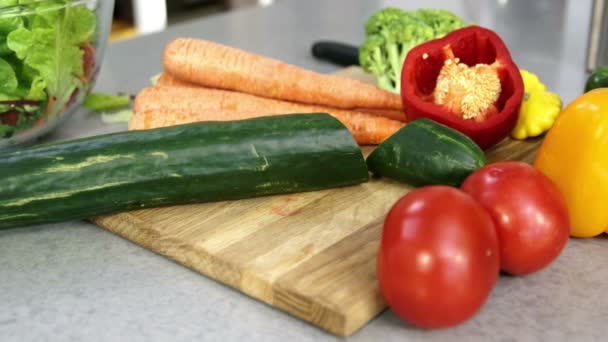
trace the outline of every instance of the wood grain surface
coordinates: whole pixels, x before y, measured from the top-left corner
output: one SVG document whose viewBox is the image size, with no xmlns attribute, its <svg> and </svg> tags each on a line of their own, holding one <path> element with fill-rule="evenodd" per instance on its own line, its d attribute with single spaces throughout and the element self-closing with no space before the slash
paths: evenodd
<svg viewBox="0 0 608 342">
<path fill-rule="evenodd" d="M 378 290 L 375 274 L 375 261 L 384 217 L 395 201 L 413 188 L 384 179 L 373 179 L 368 182 L 357 186 L 313 192 L 193 205 L 140 210 L 92 219 L 98 225 L 135 243 L 229 286 L 241 292 L 337 335 L 348 336 L 368 322 L 386 308 Z M 540 142 L 540 138 L 523 142 L 507 139 L 486 153 L 488 161 L 509 160 L 532 161 Z M 342 74 L 368 81 L 374 81 L 355 67 L 343 70 Z M 372 149 L 366 146 L 363 153 L 368 154 Z"/>
</svg>

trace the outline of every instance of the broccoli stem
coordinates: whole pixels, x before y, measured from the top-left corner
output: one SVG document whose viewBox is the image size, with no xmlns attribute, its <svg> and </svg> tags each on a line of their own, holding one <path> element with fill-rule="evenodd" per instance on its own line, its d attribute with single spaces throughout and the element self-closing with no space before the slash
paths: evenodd
<svg viewBox="0 0 608 342">
<path fill-rule="evenodd" d="M 389 76 L 385 74 L 378 74 L 380 75 L 376 75 L 376 77 L 377 83 L 380 88 L 394 93 L 398 93 L 399 89 L 395 87 L 395 83 L 391 80 Z"/>
<path fill-rule="evenodd" d="M 403 59 L 401 57 L 402 53 L 400 47 L 396 44 L 390 44 L 387 46 L 388 56 L 389 62 L 391 70 L 390 71 L 389 76 L 393 81 L 393 92 L 400 92 L 401 82 L 401 72 L 403 63 Z"/>
<path fill-rule="evenodd" d="M 378 48 L 374 50 L 374 59 L 377 64 L 379 68 L 376 73 L 376 80 L 380 88 L 394 93 L 398 93 L 400 88 L 396 86 L 398 85 L 399 77 L 395 78 L 394 70 L 392 66 L 393 65 L 390 60 L 390 52 L 389 55 L 389 62 L 392 70 L 385 70 L 388 69 L 386 58 L 383 56 L 382 49 Z"/>
<path fill-rule="evenodd" d="M 372 67 L 371 70 L 376 76 L 377 84 L 380 88 L 388 91 L 395 92 L 395 83 L 391 77 L 385 72 L 386 66 L 386 59 L 381 48 L 375 48 L 372 55 L 374 57 L 372 58 L 375 67 Z"/>
<path fill-rule="evenodd" d="M 383 66 L 385 63 L 384 57 L 380 48 L 376 47 L 373 51 L 372 57 L 373 65 L 369 67 L 371 69 L 377 73 L 381 73 L 384 69 Z"/>
</svg>

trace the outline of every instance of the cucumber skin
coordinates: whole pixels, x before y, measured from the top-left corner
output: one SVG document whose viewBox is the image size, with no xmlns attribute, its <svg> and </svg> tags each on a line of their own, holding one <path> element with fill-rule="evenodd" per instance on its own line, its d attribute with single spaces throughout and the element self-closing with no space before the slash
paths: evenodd
<svg viewBox="0 0 608 342">
<path fill-rule="evenodd" d="M 426 118 L 422 118 L 409 123 L 377 147 L 368 157 L 366 161 L 369 169 L 373 174 L 403 182 L 413 186 L 438 185 L 458 186 L 473 172 L 486 164 L 485 154 L 478 145 L 465 135 L 444 125 Z"/>
<path fill-rule="evenodd" d="M 352 185 L 368 181 L 369 175 L 361 150 L 350 133 L 338 120 L 324 113 L 264 117 L 240 121 L 196 123 L 149 130 L 122 132 L 35 147 L 0 155 L 0 229 L 86 218 L 141 208 L 237 199 L 276 194 L 310 191 Z"/>
</svg>

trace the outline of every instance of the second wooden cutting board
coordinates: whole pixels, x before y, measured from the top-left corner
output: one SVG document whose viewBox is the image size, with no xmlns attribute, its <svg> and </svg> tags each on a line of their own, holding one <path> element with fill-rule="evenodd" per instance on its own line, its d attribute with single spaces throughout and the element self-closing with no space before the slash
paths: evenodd
<svg viewBox="0 0 608 342">
<path fill-rule="evenodd" d="M 387 180 L 373 179 L 367 183 L 350 187 L 314 192 L 194 205 L 141 210 L 93 219 L 96 224 L 138 244 L 279 309 L 338 335 L 348 336 L 368 322 L 386 307 L 379 293 L 375 273 L 375 262 L 384 217 L 396 200 L 413 188 Z M 539 144 L 539 139 L 524 142 L 505 140 L 487 153 L 488 161 L 507 160 L 531 161 Z M 344 74 L 354 78 L 373 81 L 358 68 L 345 69 Z"/>
</svg>

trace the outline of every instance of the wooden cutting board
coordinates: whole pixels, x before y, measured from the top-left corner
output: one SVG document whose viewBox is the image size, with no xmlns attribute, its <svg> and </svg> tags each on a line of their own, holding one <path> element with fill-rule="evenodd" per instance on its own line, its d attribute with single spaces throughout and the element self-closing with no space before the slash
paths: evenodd
<svg viewBox="0 0 608 342">
<path fill-rule="evenodd" d="M 373 179 L 365 184 L 338 189 L 242 200 L 142 210 L 95 218 L 93 222 L 110 231 L 259 300 L 340 336 L 348 336 L 368 322 L 386 308 L 378 290 L 375 274 L 375 260 L 384 217 L 396 200 L 413 188 L 387 180 Z M 507 160 L 533 161 L 540 139 L 521 142 L 507 139 L 488 152 L 488 161 Z M 348 76 L 374 82 L 358 68 L 348 68 L 342 73 Z M 366 155 L 371 149 L 364 149 Z"/>
</svg>

